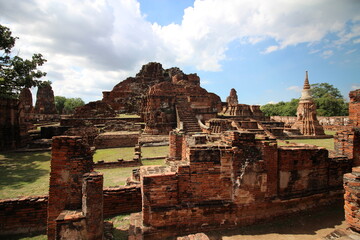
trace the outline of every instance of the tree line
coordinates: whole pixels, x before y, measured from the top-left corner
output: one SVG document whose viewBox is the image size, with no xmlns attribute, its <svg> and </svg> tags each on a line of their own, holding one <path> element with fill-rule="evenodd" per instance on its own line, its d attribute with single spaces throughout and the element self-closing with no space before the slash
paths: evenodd
<svg viewBox="0 0 360 240">
<path fill-rule="evenodd" d="M 29 59 L 24 59 L 12 53 L 12 50 L 18 37 L 12 36 L 11 30 L 7 27 L 0 24 L 0 97 L 9 98 L 18 98 L 21 91 L 24 88 L 38 87 L 44 85 L 51 85 L 51 81 L 45 81 L 40 79 L 46 76 L 46 72 L 41 71 L 37 68 L 41 66 L 47 61 L 40 53 L 35 54 Z M 75 108 L 85 104 L 81 98 L 68 98 L 61 96 L 55 96 L 55 102 L 56 108 L 59 114 L 67 114 L 72 113 Z"/>
<path fill-rule="evenodd" d="M 311 93 L 314 100 L 316 104 L 318 116 L 348 116 L 348 104 L 343 97 L 338 89 L 332 85 L 327 83 L 318 83 L 316 84 L 311 84 Z M 268 104 L 261 106 L 261 109 L 266 116 L 296 116 L 297 107 L 300 99 L 294 99 L 294 98 L 287 102 L 282 101 L 275 104 Z"/>
</svg>

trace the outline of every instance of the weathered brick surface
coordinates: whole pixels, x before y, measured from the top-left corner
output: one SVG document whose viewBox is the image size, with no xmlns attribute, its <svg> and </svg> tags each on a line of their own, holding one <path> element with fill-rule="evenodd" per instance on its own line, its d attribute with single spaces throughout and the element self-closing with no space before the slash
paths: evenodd
<svg viewBox="0 0 360 240">
<path fill-rule="evenodd" d="M 48 235 L 48 239 L 55 239 L 56 219 L 63 210 L 74 210 L 81 209 L 82 203 L 82 175 L 93 170 L 92 162 L 92 153 L 88 145 L 84 144 L 83 140 L 77 136 L 61 136 L 59 137 L 54 137 L 52 144 L 52 157 L 51 161 L 50 184 L 49 191 L 47 231 Z"/>
<path fill-rule="evenodd" d="M 260 221 L 327 204 L 339 199 L 342 194 L 339 176 L 349 170 L 351 162 L 345 158 L 329 159 L 327 149 L 312 146 L 294 147 L 277 147 L 276 140 L 265 140 L 255 139 L 255 133 L 232 131 L 227 131 L 222 134 L 221 142 L 204 142 L 204 138 L 199 135 L 185 138 L 186 146 L 173 143 L 173 148 L 182 148 L 181 164 L 177 168 L 169 167 L 141 167 L 140 174 L 143 200 L 142 207 L 141 224 L 138 218 L 130 221 L 135 225 L 130 228 L 131 236 L 138 237 L 140 231 L 142 239 L 163 239 L 174 235 L 220 229 L 252 224 Z M 178 149 L 174 149 L 174 155 Z"/>
<path fill-rule="evenodd" d="M 350 124 L 353 126 L 360 126 L 360 89 L 356 89 L 358 90 L 351 91 L 349 94 L 350 99 L 349 106 L 349 116 Z"/>
<path fill-rule="evenodd" d="M 73 117 L 76 118 L 96 118 L 115 117 L 116 115 L 115 111 L 114 111 L 110 105 L 104 102 L 100 101 L 93 101 L 95 102 L 90 102 L 87 104 L 83 106 L 76 108 Z"/>
<path fill-rule="evenodd" d="M 348 173 L 344 175 L 344 180 L 345 196 L 344 194 L 345 202 L 345 219 L 347 223 L 353 231 L 360 232 L 360 188 L 359 190 L 360 184 L 360 167 L 354 167 L 351 173 Z"/>
<path fill-rule="evenodd" d="M 43 232 L 46 230 L 47 210 L 48 196 L 34 196 L 32 197 L 26 197 L 18 199 L 8 199 L 0 200 L 0 235 L 31 233 Z"/>
<path fill-rule="evenodd" d="M 30 197 L 26 197 L 18 199 L 6 199 L 0 200 L 0 235 L 9 235 L 27 233 L 36 233 L 40 232 L 42 233 L 46 231 L 48 199 L 48 196 L 34 196 Z M 142 200 L 141 195 L 141 190 L 140 186 L 118 186 L 120 187 L 103 188 L 103 195 L 104 202 L 103 209 L 103 214 L 105 218 L 108 217 L 121 214 L 141 211 L 141 204 Z"/>
<path fill-rule="evenodd" d="M 301 97 L 298 105 L 297 112 L 297 118 L 295 122 L 292 126 L 293 129 L 299 129 L 302 135 L 316 136 L 319 135 L 325 135 L 323 128 L 320 124 L 317 118 L 316 105 L 311 95 L 310 89 L 310 85 L 308 79 L 308 73 L 306 70 L 306 75 L 303 88 Z"/>
<path fill-rule="evenodd" d="M 350 130 L 337 132 L 335 136 L 334 137 L 334 146 L 335 150 L 339 155 L 343 155 L 353 160 L 354 167 L 360 165 L 360 129 L 358 128 L 353 128 Z"/>
<path fill-rule="evenodd" d="M 181 123 L 185 130 L 192 130 L 191 126 L 199 128 L 195 116 L 204 121 L 214 118 L 221 109 L 221 98 L 215 94 L 207 92 L 204 88 L 201 88 L 197 81 L 190 80 L 196 76 L 194 75 L 189 81 L 189 75 L 183 74 L 181 75 L 176 75 L 172 82 L 166 81 L 157 84 L 150 87 L 144 103 L 143 117 L 146 124 L 145 132 L 151 134 L 168 134 L 173 128 L 180 127 Z M 193 113 L 189 115 L 180 113 L 186 113 L 186 110 Z"/>
<path fill-rule="evenodd" d="M 104 203 L 103 196 L 103 174 L 97 172 L 85 173 L 83 177 L 82 194 L 82 211 L 86 218 L 86 238 L 83 238 L 89 240 L 94 240 L 103 239 L 103 204 Z"/>
<path fill-rule="evenodd" d="M 56 108 L 55 105 L 54 93 L 52 89 L 51 85 L 45 84 L 45 85 L 38 87 L 36 102 L 34 112 L 40 114 L 57 114 Z"/>
<path fill-rule="evenodd" d="M 16 99 L 0 98 L 0 151 L 13 149 L 25 146 L 29 140 L 29 136 L 27 132 L 28 128 L 27 124 L 23 121 L 25 120 L 20 113 L 19 108 L 19 101 Z"/>
<path fill-rule="evenodd" d="M 285 198 L 300 196 L 306 194 L 313 194 L 328 189 L 328 170 L 329 166 L 328 155 L 328 151 L 324 148 L 312 148 L 280 147 L 278 155 L 279 155 L 279 196 Z"/>
<path fill-rule="evenodd" d="M 121 214 L 126 213 L 137 212 L 141 211 L 141 202 L 142 204 L 141 190 L 140 186 L 122 186 L 118 187 L 105 188 L 103 192 L 104 194 L 104 216 L 107 217 Z"/>
<path fill-rule="evenodd" d="M 120 132 L 110 132 L 101 134 L 95 138 L 94 144 L 97 149 L 109 148 L 122 147 L 133 147 L 138 143 L 139 137 L 139 132 L 126 132 L 122 131 Z"/>
</svg>

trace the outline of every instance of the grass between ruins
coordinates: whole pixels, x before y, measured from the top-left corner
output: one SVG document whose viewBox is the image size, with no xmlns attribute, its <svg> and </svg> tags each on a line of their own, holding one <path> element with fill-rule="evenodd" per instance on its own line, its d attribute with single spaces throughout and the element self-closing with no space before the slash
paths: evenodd
<svg viewBox="0 0 360 240">
<path fill-rule="evenodd" d="M 48 193 L 51 152 L 30 152 L 24 153 L 16 152 L 0 153 L 0 199 L 12 198 L 21 196 L 38 195 L 44 195 Z M 110 186 L 123 185 L 128 177 L 131 176 L 133 167 L 127 168 L 103 169 L 97 171 L 104 173 L 104 186 L 106 187 Z M 130 160 L 134 155 L 134 148 L 117 148 L 113 149 L 105 149 L 99 150 L 101 159 L 98 154 L 94 154 L 94 162 L 99 160 L 110 161 L 115 161 L 119 158 L 127 159 L 123 156 L 128 155 L 132 157 L 126 160 Z M 162 146 L 160 147 L 142 147 L 142 153 L 144 158 L 163 156 L 168 154 L 169 146 Z M 163 160 L 144 160 L 143 165 L 162 165 L 164 164 Z"/>
<path fill-rule="evenodd" d="M 334 150 L 334 142 L 333 138 L 328 138 L 330 139 L 296 139 L 286 140 L 290 143 L 294 143 L 307 144 L 314 145 L 322 147 L 324 147 L 329 150 Z M 337 132 L 333 131 L 325 131 L 325 134 L 329 135 L 333 135 Z M 278 145 L 280 146 L 284 146 L 289 145 L 282 141 L 278 141 Z"/>
</svg>

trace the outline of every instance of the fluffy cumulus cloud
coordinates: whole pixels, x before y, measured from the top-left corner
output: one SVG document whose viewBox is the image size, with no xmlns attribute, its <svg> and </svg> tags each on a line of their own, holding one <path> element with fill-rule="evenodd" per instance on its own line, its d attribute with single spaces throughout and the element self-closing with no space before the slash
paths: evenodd
<svg viewBox="0 0 360 240">
<path fill-rule="evenodd" d="M 20 54 L 25 57 L 37 52 L 41 52 L 48 61 L 43 69 L 48 72 L 48 79 L 52 81 L 56 95 L 63 95 L 71 97 L 80 96 L 91 100 L 101 98 L 101 90 L 110 90 L 115 84 L 129 76 L 133 76 L 142 64 L 151 61 L 161 61 L 166 67 L 177 66 L 194 66 L 197 70 L 220 71 L 222 62 L 225 58 L 231 42 L 238 41 L 242 44 L 255 44 L 269 39 L 274 42 L 259 53 L 268 54 L 302 43 L 317 44 L 332 34 L 333 40 L 327 43 L 326 49 L 315 50 L 324 57 L 330 57 L 333 53 L 332 49 L 348 42 L 355 44 L 359 42 L 360 32 L 360 2 L 356 0 L 308 0 L 298 1 L 276 0 L 271 1 L 253 0 L 195 0 L 193 6 L 185 9 L 181 24 L 172 24 L 164 26 L 147 21 L 136 0 L 86 0 L 82 1 L 70 0 L 65 1 L 59 0 L 20 0 L 14 1 L 0 0 L 0 23 L 10 27 L 15 35 L 20 37 L 16 46 Z"/>
</svg>

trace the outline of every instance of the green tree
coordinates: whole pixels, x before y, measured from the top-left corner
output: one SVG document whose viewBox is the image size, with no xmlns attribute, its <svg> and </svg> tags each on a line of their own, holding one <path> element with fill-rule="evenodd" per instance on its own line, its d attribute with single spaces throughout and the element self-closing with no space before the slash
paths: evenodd
<svg viewBox="0 0 360 240">
<path fill-rule="evenodd" d="M 321 83 L 317 84 L 311 84 L 311 90 L 312 96 L 316 104 L 318 116 L 344 116 L 348 115 L 348 105 L 338 89 L 332 85 L 327 83 Z M 293 99 L 289 102 L 281 102 L 274 104 L 268 104 L 261 106 L 261 109 L 266 116 L 296 116 L 297 107 L 298 105 L 299 99 Z"/>
<path fill-rule="evenodd" d="M 268 104 L 261 106 L 261 109 L 265 116 L 296 116 L 296 113 L 299 100 L 297 99 L 293 99 L 289 102 L 284 102 L 282 101 L 278 103 L 274 104 Z"/>
<path fill-rule="evenodd" d="M 65 105 L 66 97 L 60 96 L 55 96 L 55 106 L 58 113 L 61 114 L 63 113 L 64 105 Z"/>
<path fill-rule="evenodd" d="M 22 88 L 26 87 L 28 88 L 38 86 L 41 84 L 40 78 L 46 76 L 46 73 L 41 71 L 36 68 L 43 65 L 46 61 L 41 54 L 34 54 L 30 60 L 22 58 L 18 56 L 12 56 L 11 51 L 15 44 L 17 37 L 13 37 L 10 29 L 0 24 L 0 92 L 0 96 L 9 97 L 17 97 Z"/>
<path fill-rule="evenodd" d="M 348 104 L 343 97 L 341 93 L 337 88 L 330 84 L 326 83 L 321 83 L 317 84 L 311 84 L 311 92 L 317 107 L 317 114 L 320 116 L 343 116 L 348 115 Z"/>
<path fill-rule="evenodd" d="M 81 106 L 85 105 L 84 101 L 80 98 L 67 98 L 64 104 L 64 111 L 67 113 L 73 113 L 74 109 Z"/>
</svg>

